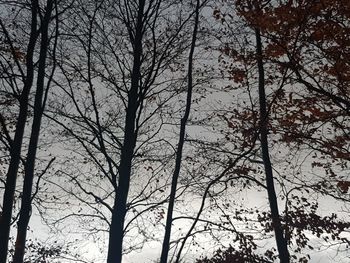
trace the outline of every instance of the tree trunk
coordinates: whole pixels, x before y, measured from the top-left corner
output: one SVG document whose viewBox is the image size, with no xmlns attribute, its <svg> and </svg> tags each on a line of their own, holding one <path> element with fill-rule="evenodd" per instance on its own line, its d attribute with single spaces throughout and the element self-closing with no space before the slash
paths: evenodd
<svg viewBox="0 0 350 263">
<path fill-rule="evenodd" d="M 138 105 L 138 94 L 141 76 L 141 66 L 143 27 L 143 15 L 145 3 L 145 0 L 140 0 L 139 3 L 136 28 L 135 33 L 133 61 L 133 66 L 131 78 L 131 87 L 128 96 L 128 101 L 126 113 L 124 136 L 124 141 L 121 153 L 119 169 L 119 174 L 117 191 L 115 199 L 109 236 L 109 243 L 107 263 L 120 263 L 122 260 L 124 225 L 125 217 L 127 210 L 126 206 L 129 189 L 131 173 L 132 160 L 137 137 L 135 124 Z"/>
<path fill-rule="evenodd" d="M 31 21 L 31 25 L 30 36 L 26 54 L 26 76 L 23 76 L 24 82 L 24 87 L 19 99 L 20 106 L 18 118 L 17 120 L 15 134 L 12 146 L 10 150 L 11 159 L 6 177 L 6 182 L 3 200 L 3 208 L 0 219 L 0 263 L 6 263 L 12 215 L 14 196 L 16 185 L 17 175 L 21 154 L 22 144 L 28 110 L 28 98 L 33 82 L 34 69 L 33 60 L 33 55 L 37 38 L 37 21 L 38 1 L 36 0 L 32 0 Z"/>
<path fill-rule="evenodd" d="M 47 53 L 49 41 L 48 38 L 48 26 L 51 18 L 51 14 L 53 7 L 53 0 L 48 0 L 45 14 L 43 22 L 41 26 L 41 41 L 38 72 L 37 83 L 34 106 L 34 115 L 28 151 L 26 160 L 25 169 L 23 192 L 22 191 L 20 214 L 18 224 L 15 252 L 13 260 L 14 263 L 23 263 L 25 249 L 27 229 L 31 214 L 32 188 L 34 175 L 36 155 L 40 131 L 41 123 L 44 107 L 43 100 L 44 88 L 45 70 Z"/>
<path fill-rule="evenodd" d="M 175 167 L 172 178 L 171 189 L 168 206 L 164 237 L 162 246 L 162 250 L 161 254 L 160 263 L 167 263 L 170 246 L 170 240 L 174 208 L 176 195 L 177 185 L 181 167 L 183 147 L 184 146 L 186 126 L 187 122 L 190 112 L 192 102 L 193 80 L 192 72 L 193 70 L 193 56 L 196 42 L 198 27 L 199 14 L 200 0 L 197 0 L 196 4 L 195 17 L 195 21 L 190 50 L 188 64 L 188 78 L 187 97 L 184 116 L 181 120 L 180 129 L 180 133 L 176 153 Z"/>
<path fill-rule="evenodd" d="M 262 156 L 264 164 L 268 197 L 272 219 L 276 242 L 279 254 L 280 262 L 284 263 L 288 263 L 290 261 L 290 257 L 288 249 L 288 245 L 285 237 L 283 231 L 279 214 L 277 198 L 275 189 L 274 184 L 273 172 L 271 162 L 269 155 L 268 138 L 268 127 L 267 129 L 268 116 L 266 103 L 265 84 L 264 69 L 263 65 L 262 50 L 262 45 L 260 31 L 259 29 L 255 29 L 256 40 L 257 50 L 257 59 L 259 78 L 259 91 L 260 113 L 260 133 Z"/>
</svg>

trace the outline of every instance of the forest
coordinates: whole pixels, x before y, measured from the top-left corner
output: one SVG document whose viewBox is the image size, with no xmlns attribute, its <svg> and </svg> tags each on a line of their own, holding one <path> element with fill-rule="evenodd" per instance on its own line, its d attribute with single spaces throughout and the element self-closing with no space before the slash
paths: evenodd
<svg viewBox="0 0 350 263">
<path fill-rule="evenodd" d="M 0 0 L 0 263 L 235 263 L 350 262 L 350 0 Z"/>
</svg>

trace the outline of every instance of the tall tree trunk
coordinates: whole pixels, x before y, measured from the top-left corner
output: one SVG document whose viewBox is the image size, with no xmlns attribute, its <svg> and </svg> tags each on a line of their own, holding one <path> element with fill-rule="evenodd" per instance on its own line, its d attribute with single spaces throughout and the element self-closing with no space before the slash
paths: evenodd
<svg viewBox="0 0 350 263">
<path fill-rule="evenodd" d="M 13 260 L 14 263 L 23 263 L 25 248 L 27 229 L 31 214 L 32 189 L 35 166 L 35 162 L 42 118 L 44 108 L 43 99 L 44 89 L 45 71 L 47 52 L 49 43 L 48 36 L 48 28 L 51 17 L 51 13 L 53 8 L 53 0 L 48 0 L 45 15 L 41 27 L 41 40 L 38 71 L 36 92 L 34 106 L 34 115 L 28 151 L 26 160 L 25 169 L 23 192 L 22 191 L 20 214 L 18 224 L 15 252 Z"/>
<path fill-rule="evenodd" d="M 266 101 L 265 87 L 265 83 L 262 48 L 262 44 L 261 37 L 259 29 L 255 29 L 256 40 L 257 60 L 258 69 L 259 77 L 259 91 L 260 113 L 260 133 L 262 156 L 264 164 L 268 197 L 272 219 L 276 242 L 279 254 L 280 262 L 284 263 L 288 263 L 290 261 L 290 257 L 288 249 L 288 245 L 285 237 L 283 231 L 280 218 L 276 193 L 274 185 L 273 171 L 269 154 L 268 139 L 268 130 L 267 126 L 268 120 L 268 115 Z"/>
<path fill-rule="evenodd" d="M 143 27 L 143 15 L 145 4 L 145 0 L 140 0 L 139 2 L 134 43 L 133 66 L 131 78 L 131 87 L 128 93 L 128 101 L 126 113 L 123 148 L 122 146 L 119 170 L 119 174 L 117 191 L 113 208 L 111 225 L 109 235 L 109 243 L 107 263 L 120 263 L 122 260 L 123 238 L 124 230 L 124 223 L 127 210 L 126 206 L 129 189 L 131 173 L 132 161 L 137 138 L 136 129 L 136 120 L 138 104 L 138 97 L 141 75 L 141 66 Z"/>
<path fill-rule="evenodd" d="M 33 82 L 34 70 L 33 59 L 33 55 L 37 38 L 37 22 L 38 2 L 37 0 L 33 0 L 31 8 L 31 23 L 30 36 L 26 53 L 26 76 L 23 76 L 24 82 L 24 86 L 19 99 L 20 106 L 13 143 L 10 150 L 11 159 L 6 177 L 6 182 L 3 200 L 3 207 L 0 219 L 0 263 L 6 263 L 10 230 L 11 224 L 14 196 L 16 186 L 17 174 L 21 156 L 22 143 L 28 111 L 28 101 L 29 95 Z"/>
<path fill-rule="evenodd" d="M 177 186 L 181 168 L 183 147 L 184 146 L 186 126 L 189 116 L 192 102 L 193 80 L 192 71 L 193 73 L 193 56 L 195 48 L 198 28 L 200 1 L 201 0 L 197 0 L 196 3 L 195 18 L 191 44 L 188 63 L 188 76 L 187 97 L 184 116 L 182 117 L 180 127 L 180 133 L 176 153 L 175 167 L 172 178 L 171 189 L 168 206 L 164 237 L 162 246 L 162 250 L 161 254 L 160 263 L 167 263 L 170 246 L 170 240 L 171 232 L 173 217 L 173 213 L 175 202 Z"/>
</svg>

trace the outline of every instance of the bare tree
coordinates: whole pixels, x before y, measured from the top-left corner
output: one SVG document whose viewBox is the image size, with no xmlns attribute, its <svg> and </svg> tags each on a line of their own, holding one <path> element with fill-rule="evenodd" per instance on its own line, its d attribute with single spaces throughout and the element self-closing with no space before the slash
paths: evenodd
<svg viewBox="0 0 350 263">
<path fill-rule="evenodd" d="M 77 159 L 67 160 L 75 164 L 76 170 L 84 171 L 89 165 L 93 166 L 89 172 L 85 172 L 59 171 L 68 181 L 77 187 L 72 191 L 56 182 L 52 183 L 91 208 L 93 212 L 89 215 L 75 213 L 67 217 L 93 218 L 102 223 L 101 229 L 109 230 L 109 243 L 108 262 L 120 262 L 122 254 L 129 250 L 122 240 L 129 234 L 135 235 L 135 224 L 139 232 L 131 242 L 143 244 L 142 237 L 146 240 L 156 238 L 140 224 L 141 220 L 149 220 L 146 215 L 150 215 L 154 222 L 148 222 L 156 228 L 159 207 L 166 202 L 167 197 L 164 193 L 168 183 L 166 175 L 174 156 L 173 146 L 174 142 L 170 134 L 173 125 L 177 125 L 175 117 L 180 114 L 182 94 L 185 83 L 184 71 L 182 62 L 186 59 L 183 55 L 189 48 L 190 38 L 185 34 L 191 29 L 188 25 L 194 13 L 193 8 L 188 8 L 189 5 L 172 1 L 147 1 L 120 1 L 120 6 L 108 1 L 92 2 L 71 10 L 71 20 L 65 24 L 67 32 L 66 40 L 78 51 L 69 57 L 62 51 L 62 59 L 58 58 L 58 66 L 60 71 L 54 81 L 61 89 L 56 95 L 65 98 L 62 104 L 58 104 L 58 99 L 53 101 L 49 118 L 56 122 L 66 137 L 72 142 L 67 149 L 76 147 L 73 154 L 83 158 L 82 162 L 77 164 Z M 74 35 L 67 33 L 72 28 L 76 31 Z M 96 231 L 92 225 L 88 225 L 92 232 Z M 55 118 L 53 114 L 59 114 L 60 118 Z M 75 27 L 76 21 L 80 21 L 79 26 Z"/>
<path fill-rule="evenodd" d="M 49 36 L 49 23 L 50 25 L 52 11 L 57 5 L 54 0 L 48 0 L 46 4 L 44 14 L 42 14 L 39 8 L 39 15 L 43 17 L 41 22 L 40 33 L 41 38 L 40 43 L 40 49 L 38 63 L 37 81 L 34 105 L 34 113 L 29 144 L 25 165 L 24 174 L 24 183 L 21 198 L 21 205 L 18 223 L 17 236 L 16 240 L 14 258 L 13 262 L 18 263 L 22 263 L 24 258 L 27 230 L 31 214 L 31 209 L 33 186 L 35 167 L 35 162 L 37 154 L 39 137 L 41 126 L 41 121 L 43 114 L 54 69 L 52 71 L 46 87 L 44 81 L 45 81 L 46 69 L 47 66 L 46 61 L 50 41 Z M 55 37 L 57 40 L 57 31 Z"/>
<path fill-rule="evenodd" d="M 15 61 L 23 83 L 23 87 L 21 91 L 15 90 L 15 95 L 19 101 L 19 111 L 16 123 L 15 134 L 10 149 L 11 158 L 6 177 L 5 187 L 2 210 L 0 220 L 0 263 L 6 263 L 10 230 L 12 215 L 15 189 L 16 185 L 18 168 L 20 163 L 21 157 L 22 142 L 28 114 L 28 106 L 30 92 L 32 88 L 35 70 L 34 67 L 34 56 L 35 48 L 38 36 L 38 10 L 39 2 L 34 0 L 31 4 L 29 9 L 31 14 L 30 27 L 30 32 L 27 47 L 25 53 L 25 70 L 19 60 L 17 47 L 14 44 L 12 37 L 7 29 L 4 21 L 0 20 L 2 32 L 4 35 L 8 44 L 12 57 Z"/>
<path fill-rule="evenodd" d="M 183 116 L 181 120 L 179 140 L 177 145 L 176 154 L 175 166 L 174 171 L 172 177 L 171 189 L 168 206 L 167 213 L 165 230 L 164 239 L 162 245 L 162 249 L 160 261 L 162 263 L 166 263 L 168 258 L 168 254 L 170 249 L 170 241 L 171 231 L 173 219 L 173 212 L 175 203 L 176 193 L 181 166 L 182 158 L 183 147 L 185 142 L 186 126 L 190 113 L 191 106 L 192 102 L 193 84 L 193 59 L 196 43 L 198 29 L 200 8 L 201 6 L 200 0 L 197 0 L 195 5 L 194 28 L 193 30 L 191 44 L 188 61 L 187 78 L 187 96 L 184 116 Z"/>
</svg>

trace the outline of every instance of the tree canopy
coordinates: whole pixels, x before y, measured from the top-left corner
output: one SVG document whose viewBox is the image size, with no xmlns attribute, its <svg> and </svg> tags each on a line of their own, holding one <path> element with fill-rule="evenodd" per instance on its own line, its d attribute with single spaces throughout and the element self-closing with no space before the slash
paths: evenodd
<svg viewBox="0 0 350 263">
<path fill-rule="evenodd" d="M 218 0 L 86 0 L 0 1 L 0 263 L 47 262 L 177 262 L 218 263 L 245 262 L 349 262 L 350 163 L 350 2 L 345 0 Z"/>
</svg>

